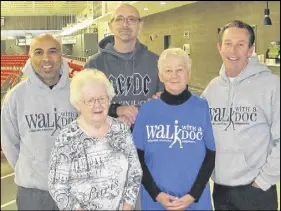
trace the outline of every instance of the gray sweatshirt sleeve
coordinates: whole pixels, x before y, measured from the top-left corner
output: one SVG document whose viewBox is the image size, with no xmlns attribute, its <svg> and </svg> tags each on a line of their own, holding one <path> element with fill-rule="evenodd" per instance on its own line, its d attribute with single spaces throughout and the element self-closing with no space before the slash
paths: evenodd
<svg viewBox="0 0 281 211">
<path fill-rule="evenodd" d="M 17 111 L 15 103 L 13 99 L 12 93 L 8 93 L 3 103 L 1 110 L 1 147 L 4 153 L 6 158 L 13 169 L 15 169 L 15 166 L 17 162 L 19 156 L 20 146 L 20 135 L 18 127 L 18 120 Z"/>
<path fill-rule="evenodd" d="M 96 54 L 92 56 L 91 56 L 85 64 L 83 68 L 83 69 L 94 68 L 98 68 L 97 63 L 96 59 L 97 61 L 97 54 Z"/>
<path fill-rule="evenodd" d="M 265 163 L 262 167 L 259 174 L 255 180 L 255 183 L 257 183 L 259 187 L 265 191 L 266 190 L 270 188 L 270 186 L 275 184 L 279 182 L 280 180 L 280 78 L 278 78 L 275 87 L 275 89 L 271 98 L 270 107 L 271 105 L 271 120 L 270 124 L 271 128 L 270 130 L 271 134 L 271 142 L 272 140 L 271 147 L 267 159 Z"/>
<path fill-rule="evenodd" d="M 128 153 L 129 151 L 128 157 L 128 161 L 129 163 L 128 168 L 127 179 L 123 196 L 124 198 L 124 202 L 129 204 L 133 206 L 134 207 L 135 206 L 141 183 L 142 177 L 142 170 L 138 157 L 137 151 L 135 146 L 133 142 L 132 136 L 128 130 L 128 132 L 126 138 L 126 146 Z"/>
<path fill-rule="evenodd" d="M 79 203 L 77 199 L 73 195 L 70 191 L 70 187 L 69 180 L 70 174 L 69 174 L 71 166 L 71 161 L 70 152 L 68 143 L 64 143 L 66 138 L 63 134 L 60 133 L 55 143 L 55 146 L 52 151 L 50 156 L 48 181 L 48 185 L 50 194 L 54 200 L 57 204 L 60 210 L 75 210 L 81 208 Z"/>
</svg>

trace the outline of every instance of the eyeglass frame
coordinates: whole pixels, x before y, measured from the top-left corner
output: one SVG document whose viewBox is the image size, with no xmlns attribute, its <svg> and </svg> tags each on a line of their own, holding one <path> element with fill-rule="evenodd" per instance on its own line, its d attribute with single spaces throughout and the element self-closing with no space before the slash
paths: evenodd
<svg viewBox="0 0 281 211">
<path fill-rule="evenodd" d="M 112 18 L 110 22 L 110 23 L 114 23 L 113 22 L 119 25 L 124 24 L 125 20 L 129 25 L 136 25 L 137 21 L 138 21 L 141 22 L 143 21 L 143 19 L 138 17 L 132 16 L 125 17 L 123 16 L 119 16 Z M 136 21 L 135 23 L 130 23 L 128 19 L 129 18 L 134 18 Z M 124 20 L 120 23 L 114 21 L 118 18 L 119 18 L 123 19 Z"/>
<path fill-rule="evenodd" d="M 92 101 L 93 99 L 93 103 L 86 103 L 86 100 L 81 100 L 84 104 L 88 106 L 92 106 L 96 105 L 97 101 L 100 105 L 104 105 L 109 101 L 109 97 L 107 96 L 102 96 L 98 98 L 91 98 L 87 101 Z M 103 98 L 107 101 L 103 103 L 100 102 L 100 98 Z"/>
</svg>

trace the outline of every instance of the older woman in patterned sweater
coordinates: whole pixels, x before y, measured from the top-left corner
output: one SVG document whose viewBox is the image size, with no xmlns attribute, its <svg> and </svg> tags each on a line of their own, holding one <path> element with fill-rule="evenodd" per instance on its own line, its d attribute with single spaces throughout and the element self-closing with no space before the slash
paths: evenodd
<svg viewBox="0 0 281 211">
<path fill-rule="evenodd" d="M 102 72 L 95 69 L 86 69 L 73 77 L 70 87 L 70 100 L 79 113 L 79 117 L 60 132 L 56 140 L 54 149 L 52 150 L 50 162 L 49 181 L 49 190 L 51 195 L 61 210 L 133 210 L 141 183 L 142 171 L 138 158 L 137 152 L 128 127 L 120 121 L 107 115 L 110 103 L 114 95 L 114 89 L 106 77 Z"/>
</svg>

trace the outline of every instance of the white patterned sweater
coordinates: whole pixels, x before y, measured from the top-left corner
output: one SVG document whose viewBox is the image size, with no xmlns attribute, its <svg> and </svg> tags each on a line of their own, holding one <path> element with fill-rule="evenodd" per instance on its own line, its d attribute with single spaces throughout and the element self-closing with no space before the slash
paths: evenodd
<svg viewBox="0 0 281 211">
<path fill-rule="evenodd" d="M 122 209 L 124 202 L 128 203 L 134 207 L 141 183 L 142 175 L 142 171 L 135 146 L 132 139 L 132 136 L 127 126 L 120 121 L 114 118 L 108 117 L 111 123 L 110 130 L 103 139 L 99 139 L 87 135 L 78 125 L 76 120 L 70 124 L 60 132 L 56 140 L 54 149 L 52 151 L 50 159 L 50 168 L 48 182 L 50 194 L 56 202 L 60 210 L 74 210 L 80 207 L 85 210 L 115 210 Z"/>
</svg>

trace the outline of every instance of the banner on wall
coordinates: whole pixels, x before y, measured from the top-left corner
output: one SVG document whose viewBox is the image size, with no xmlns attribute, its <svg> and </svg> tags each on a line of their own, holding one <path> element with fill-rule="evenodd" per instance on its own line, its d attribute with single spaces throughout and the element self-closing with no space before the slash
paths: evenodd
<svg viewBox="0 0 281 211">
<path fill-rule="evenodd" d="M 30 38 L 28 37 L 24 38 L 22 38 L 16 39 L 16 45 L 21 46 L 29 46 L 31 42 L 32 38 L 31 36 Z"/>
<path fill-rule="evenodd" d="M 30 45 L 31 43 L 32 37 L 26 37 L 26 45 Z"/>
<path fill-rule="evenodd" d="M 61 39 L 62 44 L 75 44 L 76 42 L 76 36 L 63 36 Z"/>
<path fill-rule="evenodd" d="M 16 45 L 21 46 L 25 46 L 26 45 L 25 41 L 26 42 L 25 38 L 20 38 L 22 39 L 16 39 Z"/>
</svg>

